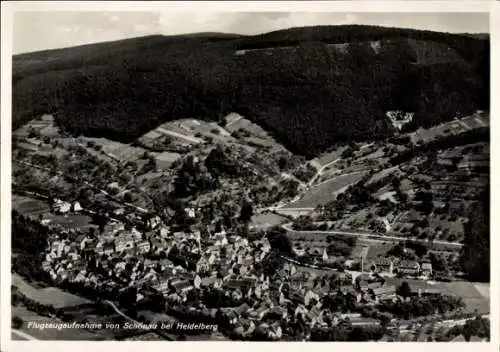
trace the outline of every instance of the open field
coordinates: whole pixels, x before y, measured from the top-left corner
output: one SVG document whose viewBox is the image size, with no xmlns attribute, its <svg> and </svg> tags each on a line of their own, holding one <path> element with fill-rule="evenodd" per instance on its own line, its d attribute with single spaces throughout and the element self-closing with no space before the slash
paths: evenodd
<svg viewBox="0 0 500 352">
<path fill-rule="evenodd" d="M 372 170 L 374 166 L 369 164 L 368 162 L 356 164 L 350 166 L 346 166 L 342 161 L 338 161 L 338 162 L 331 165 L 326 166 L 320 176 L 313 184 L 318 184 L 326 181 L 341 174 L 353 173 L 362 172 L 368 172 Z"/>
<path fill-rule="evenodd" d="M 16 274 L 12 274 L 12 285 L 17 286 L 20 292 L 29 298 L 38 302 L 43 305 L 52 305 L 56 308 L 63 308 L 77 306 L 85 304 L 91 304 L 92 302 L 85 298 L 71 294 L 54 287 L 40 288 L 41 289 L 36 288 L 24 280 L 23 278 Z"/>
<path fill-rule="evenodd" d="M 485 116 L 474 115 L 466 117 L 462 119 L 462 121 L 471 128 L 477 128 L 489 126 L 490 122 L 489 120 L 489 116 L 483 115 Z"/>
<path fill-rule="evenodd" d="M 214 137 L 219 136 L 223 137 L 230 138 L 230 133 L 223 128 L 218 125 L 217 123 L 213 122 L 202 121 L 194 119 L 183 119 L 178 122 L 187 127 L 195 133 L 199 133 L 203 135 L 208 135 Z"/>
<path fill-rule="evenodd" d="M 99 138 L 79 137 L 81 143 L 85 144 L 89 141 L 102 146 L 103 151 L 112 158 L 116 160 L 125 161 L 136 161 L 145 153 L 145 149 L 114 141 L 103 138 Z"/>
<path fill-rule="evenodd" d="M 490 285 L 486 283 L 477 283 L 473 285 L 479 293 L 484 297 L 486 298 L 490 298 Z"/>
<path fill-rule="evenodd" d="M 366 172 L 360 172 L 355 174 L 343 175 L 334 178 L 312 188 L 299 200 L 286 207 L 289 208 L 313 208 L 321 204 L 325 204 L 336 199 L 336 194 L 342 191 L 346 188 L 362 179 Z"/>
<path fill-rule="evenodd" d="M 176 160 L 180 158 L 181 155 L 177 153 L 167 152 L 163 152 L 161 153 L 156 153 L 155 156 L 157 163 L 158 168 L 163 169 L 171 168 L 170 167 Z"/>
<path fill-rule="evenodd" d="M 427 142 L 434 139 L 439 136 L 462 133 L 472 129 L 489 126 L 489 118 L 486 116 L 481 116 L 474 114 L 475 115 L 468 116 L 459 120 L 450 121 L 428 129 L 420 129 L 416 131 L 409 134 L 411 138 L 414 142 L 422 141 L 423 142 Z"/>
<path fill-rule="evenodd" d="M 162 176 L 164 174 L 161 172 L 149 172 L 145 174 L 143 174 L 137 177 L 137 182 L 140 184 L 148 183 L 148 181 L 153 181 L 158 178 Z"/>
<path fill-rule="evenodd" d="M 437 238 L 447 240 L 452 242 L 460 240 L 462 238 L 464 230 L 463 228 L 464 224 L 463 219 L 459 218 L 451 222 L 448 215 L 432 215 L 428 218 L 429 226 L 426 230 L 430 230 L 438 234 Z M 422 215 L 418 211 L 410 210 L 398 218 L 392 225 L 392 230 L 401 234 L 409 232 L 412 227 L 422 219 Z"/>
<path fill-rule="evenodd" d="M 14 194 L 12 196 L 12 208 L 18 211 L 23 214 L 36 215 L 48 213 L 50 212 L 50 208 L 48 204 L 42 201 L 35 199 Z"/>
<path fill-rule="evenodd" d="M 283 148 L 268 132 L 258 125 L 236 114 L 230 114 L 226 119 L 227 122 L 225 128 L 228 132 L 232 133 L 237 131 L 241 133 L 239 138 L 243 144 L 247 143 L 252 146 L 268 148 L 278 150 Z"/>
<path fill-rule="evenodd" d="M 175 133 L 184 135 L 189 137 L 194 136 L 195 132 L 186 126 L 184 126 L 178 121 L 171 121 L 160 125 L 157 129 L 153 130 L 161 133 L 162 132 L 158 130 L 161 128 L 162 129 L 168 130 Z"/>
<path fill-rule="evenodd" d="M 14 306 L 12 309 L 12 316 L 16 316 L 22 319 L 23 321 L 20 331 L 30 335 L 36 339 L 43 340 L 102 340 L 102 338 L 97 337 L 94 333 L 81 329 L 39 329 L 32 327 L 28 327 L 29 322 L 38 323 L 62 323 L 62 321 L 55 317 L 45 317 L 40 315 L 21 306 Z M 17 340 L 24 340 L 17 335 L 13 334 L 12 336 Z"/>
<path fill-rule="evenodd" d="M 370 249 L 370 246 L 364 245 L 356 245 L 353 249 L 351 256 L 354 258 L 366 258 Z"/>
<path fill-rule="evenodd" d="M 372 151 L 371 151 L 367 154 L 359 158 L 357 158 L 357 161 L 362 161 L 376 159 L 377 161 L 381 161 L 385 154 L 383 150 L 383 148 L 379 148 L 375 149 L 372 147 Z"/>
<path fill-rule="evenodd" d="M 429 281 L 417 280 L 412 280 L 396 278 L 387 278 L 387 284 L 399 285 L 404 281 L 408 282 L 412 290 L 424 289 L 438 289 L 443 294 L 462 298 L 466 306 L 464 311 L 473 313 L 477 308 L 478 314 L 486 314 L 490 312 L 490 297 L 482 294 L 489 289 L 489 283 L 481 284 L 469 282 L 463 282 L 459 281 L 453 282 L 437 282 L 433 283 Z M 481 290 L 477 290 L 477 285 L 480 285 Z"/>
<path fill-rule="evenodd" d="M 393 242 L 385 242 L 387 243 L 373 244 L 373 243 L 368 246 L 368 249 L 366 255 L 366 259 L 372 259 L 381 256 L 383 256 L 391 249 L 397 244 Z"/>
<path fill-rule="evenodd" d="M 42 134 L 43 135 L 48 135 L 43 133 L 44 129 L 47 133 L 50 129 L 50 131 L 55 130 L 53 122 L 55 121 L 52 115 L 43 115 L 38 119 L 32 120 L 23 126 L 13 131 L 13 135 L 21 136 L 26 137 L 29 133 L 29 131 L 33 130 Z M 46 128 L 50 128 L 46 130 Z"/>
<path fill-rule="evenodd" d="M 383 170 L 374 174 L 367 183 L 369 185 L 376 182 L 381 180 L 391 175 L 398 174 L 399 166 L 395 166 Z"/>
<path fill-rule="evenodd" d="M 476 311 L 480 314 L 485 314 L 490 313 L 490 304 L 489 291 L 487 296 L 483 294 L 489 290 L 489 284 L 481 284 L 466 282 L 451 282 L 449 283 L 444 283 L 444 293 L 454 296 L 458 296 L 463 299 L 466 306 L 465 310 L 472 313 Z M 477 285 L 481 285 L 481 290 L 478 290 Z"/>
<path fill-rule="evenodd" d="M 155 140 L 160 138 L 166 135 L 170 138 L 172 138 L 174 143 L 178 143 L 187 146 L 201 143 L 203 139 L 195 137 L 196 131 L 192 128 L 194 123 L 191 123 L 191 127 L 182 122 L 185 120 L 175 120 L 163 124 L 139 138 L 141 140 Z M 193 120 L 197 122 L 199 120 Z M 196 123 L 194 125 L 197 126 Z"/>
<path fill-rule="evenodd" d="M 342 152 L 347 148 L 345 147 L 341 147 L 343 148 L 338 148 L 337 150 L 324 154 L 314 159 L 313 160 L 317 163 L 322 166 L 324 166 L 328 164 L 337 159 L 341 158 L 341 156 Z"/>
<path fill-rule="evenodd" d="M 16 286 L 22 294 L 23 294 L 30 298 L 36 295 L 39 289 L 35 287 L 31 284 L 27 282 L 20 276 L 18 274 L 12 273 L 12 285 Z"/>
<path fill-rule="evenodd" d="M 279 225 L 286 222 L 288 219 L 285 217 L 272 213 L 264 213 L 256 215 L 252 217 L 250 226 L 256 228 L 265 228 L 274 226 Z"/>
<path fill-rule="evenodd" d="M 238 130 L 243 129 L 248 130 L 249 132 L 253 129 L 253 133 L 257 135 L 260 131 L 259 132 L 257 128 L 260 126 L 255 125 L 250 121 L 240 116 L 230 115 L 230 116 L 227 120 L 226 124 L 225 129 L 231 133 Z"/>
</svg>

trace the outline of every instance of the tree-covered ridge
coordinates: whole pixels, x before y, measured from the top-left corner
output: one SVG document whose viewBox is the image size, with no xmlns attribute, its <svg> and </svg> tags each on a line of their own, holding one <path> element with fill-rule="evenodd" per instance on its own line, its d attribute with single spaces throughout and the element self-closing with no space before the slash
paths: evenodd
<svg viewBox="0 0 500 352">
<path fill-rule="evenodd" d="M 231 111 L 238 112 L 269 130 L 293 152 L 313 157 L 336 142 L 385 138 L 393 133 L 385 115 L 388 110 L 415 111 L 413 127 L 432 125 L 451 118 L 458 112 L 465 114 L 489 107 L 489 41 L 449 34 L 362 26 L 328 26 L 292 29 L 259 36 L 230 39 L 211 40 L 201 37 L 167 37 L 155 36 L 81 47 L 73 52 L 61 50 L 51 54 L 43 53 L 36 64 L 37 52 L 22 59 L 14 58 L 13 118 L 15 128 L 38 114 L 54 112 L 59 126 L 72 133 L 101 136 L 129 142 L 163 122 L 179 118 L 191 117 L 214 120 Z M 438 60 L 427 60 L 421 64 L 414 47 L 407 39 L 418 40 L 420 46 L 430 43 L 427 52 L 449 48 L 458 55 L 437 53 Z M 274 50 L 271 55 L 257 54 L 234 55 L 241 47 L 283 46 L 297 44 L 295 50 Z M 326 45 L 333 42 L 347 43 L 346 50 L 333 50 Z M 369 40 L 381 41 L 375 49 Z"/>
<path fill-rule="evenodd" d="M 483 36 L 480 37 L 463 34 L 454 34 L 423 30 L 397 28 L 377 26 L 357 25 L 348 25 L 332 26 L 324 25 L 320 26 L 301 27 L 279 30 L 255 36 L 243 38 L 238 46 L 241 49 L 259 48 L 273 46 L 283 46 L 296 45 L 302 42 L 318 41 L 330 43 L 355 42 L 404 38 L 441 42 L 445 42 L 449 46 L 458 50 L 465 56 L 471 58 L 478 54 L 474 51 L 482 49 L 482 44 L 477 41 L 479 39 L 488 39 Z"/>
</svg>

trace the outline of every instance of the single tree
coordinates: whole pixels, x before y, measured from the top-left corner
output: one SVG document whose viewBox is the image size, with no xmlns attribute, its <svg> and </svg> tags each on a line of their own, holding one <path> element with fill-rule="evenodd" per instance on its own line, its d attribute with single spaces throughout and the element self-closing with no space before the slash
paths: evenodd
<svg viewBox="0 0 500 352">
<path fill-rule="evenodd" d="M 405 280 L 397 289 L 396 292 L 399 296 L 401 296 L 405 298 L 409 297 L 411 294 L 411 289 L 409 285 Z"/>
</svg>

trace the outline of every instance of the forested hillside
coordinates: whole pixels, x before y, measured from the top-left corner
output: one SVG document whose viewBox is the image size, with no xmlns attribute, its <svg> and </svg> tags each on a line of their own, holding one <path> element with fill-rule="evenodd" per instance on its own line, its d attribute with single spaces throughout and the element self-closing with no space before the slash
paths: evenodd
<svg viewBox="0 0 500 352">
<path fill-rule="evenodd" d="M 129 142 L 164 121 L 187 117 L 217 120 L 230 111 L 239 112 L 274 133 L 291 151 L 311 157 L 340 141 L 384 138 L 394 133 L 385 116 L 386 111 L 399 109 L 416 113 L 411 128 L 431 125 L 454 117 L 456 113 L 466 114 L 478 109 L 489 109 L 489 41 L 469 36 L 365 26 L 329 26 L 291 29 L 250 37 L 210 34 L 168 37 L 155 36 L 14 56 L 13 119 L 15 127 L 40 114 L 48 112 L 55 113 L 58 124 L 71 133 L 101 136 Z M 331 44 L 342 44 L 340 50 Z"/>
</svg>

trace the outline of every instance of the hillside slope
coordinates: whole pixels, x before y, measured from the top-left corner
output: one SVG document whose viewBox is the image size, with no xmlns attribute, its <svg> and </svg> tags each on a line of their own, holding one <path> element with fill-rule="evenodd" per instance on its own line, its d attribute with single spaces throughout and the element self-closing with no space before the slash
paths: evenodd
<svg viewBox="0 0 500 352">
<path fill-rule="evenodd" d="M 464 114 L 489 107 L 489 41 L 470 37 L 431 32 L 364 26 L 328 26 L 324 27 L 295 28 L 251 37 L 211 34 L 166 37 L 154 36 L 14 56 L 13 95 L 13 121 L 15 127 L 42 113 L 54 112 L 59 125 L 71 133 L 103 136 L 129 142 L 165 120 L 188 117 L 217 120 L 230 111 L 238 112 L 273 132 L 291 151 L 308 156 L 313 156 L 340 141 L 384 138 L 393 132 L 385 116 L 386 111 L 399 109 L 416 113 L 411 127 L 427 126 L 452 118 L 458 112 Z"/>
</svg>

